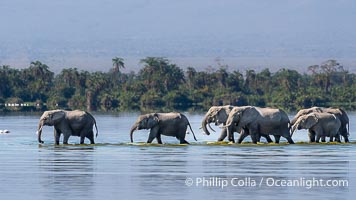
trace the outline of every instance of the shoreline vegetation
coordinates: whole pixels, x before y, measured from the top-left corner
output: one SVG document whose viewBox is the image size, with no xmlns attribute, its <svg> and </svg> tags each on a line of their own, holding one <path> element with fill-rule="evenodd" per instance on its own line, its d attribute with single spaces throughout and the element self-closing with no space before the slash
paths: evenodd
<svg viewBox="0 0 356 200">
<path fill-rule="evenodd" d="M 237 106 L 250 105 L 262 107 L 275 107 L 290 111 L 314 106 L 333 107 L 340 107 L 346 110 L 356 110 L 356 74 L 348 72 L 342 65 L 335 60 L 328 60 L 320 64 L 306 67 L 307 71 L 302 74 L 295 70 L 283 68 L 273 73 L 267 68 L 259 72 L 252 70 L 241 71 L 237 70 L 229 71 L 229 67 L 218 62 L 215 68 L 209 67 L 203 71 L 197 71 L 193 66 L 184 70 L 164 57 L 146 57 L 140 61 L 145 66 L 137 72 L 122 73 L 121 69 L 126 67 L 123 58 L 117 57 L 112 59 L 113 67 L 107 72 L 98 71 L 90 72 L 73 68 L 65 68 L 58 74 L 53 73 L 47 65 L 38 61 L 31 62 L 28 68 L 16 69 L 6 65 L 0 66 L 0 112 L 21 111 L 41 111 L 51 109 L 84 109 L 90 111 L 119 111 L 140 110 L 144 112 L 152 110 L 158 111 L 183 110 L 206 110 L 215 105 L 233 105 Z"/>
</svg>

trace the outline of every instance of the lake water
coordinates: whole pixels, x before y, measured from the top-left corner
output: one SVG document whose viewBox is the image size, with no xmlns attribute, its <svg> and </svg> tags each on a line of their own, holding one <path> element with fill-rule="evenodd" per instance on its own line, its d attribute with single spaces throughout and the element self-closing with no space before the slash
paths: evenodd
<svg viewBox="0 0 356 200">
<path fill-rule="evenodd" d="M 0 199 L 7 199 L 87 199 L 231 199 L 334 199 L 355 199 L 356 175 L 356 118 L 356 113 L 349 113 L 350 121 L 351 144 L 331 145 L 302 144 L 290 145 L 208 145 L 207 141 L 216 141 L 220 133 L 213 133 L 209 136 L 203 135 L 200 126 L 203 114 L 186 114 L 195 132 L 198 142 L 194 141 L 191 134 L 186 137 L 192 145 L 180 146 L 175 138 L 162 136 L 164 145 L 139 145 L 147 140 L 147 130 L 136 131 L 134 135 L 135 145 L 129 145 L 129 129 L 140 113 L 95 114 L 100 134 L 96 140 L 97 145 L 78 145 L 80 137 L 71 137 L 68 145 L 53 146 L 53 127 L 45 127 L 43 131 L 44 145 L 39 145 L 35 134 L 40 114 L 30 114 L 0 115 L 0 129 L 8 129 L 12 133 L 0 135 Z M 296 141 L 308 141 L 306 131 L 297 131 L 292 138 Z"/>
</svg>

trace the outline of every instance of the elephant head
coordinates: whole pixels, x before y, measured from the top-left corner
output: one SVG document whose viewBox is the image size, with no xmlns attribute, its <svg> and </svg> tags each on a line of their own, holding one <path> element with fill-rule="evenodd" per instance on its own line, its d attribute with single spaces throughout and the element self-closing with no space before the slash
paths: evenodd
<svg viewBox="0 0 356 200">
<path fill-rule="evenodd" d="M 291 134 L 291 137 L 297 128 L 299 130 L 302 129 L 309 129 L 314 126 L 314 125 L 318 123 L 318 118 L 315 113 L 313 113 L 299 117 L 297 121 L 293 124 Z"/>
<path fill-rule="evenodd" d="M 153 114 L 148 114 L 139 116 L 137 120 L 133 126 L 132 127 L 130 131 L 130 139 L 132 143 L 133 141 L 133 132 L 136 130 L 146 129 L 150 129 L 155 126 L 159 123 L 159 119 L 157 114 L 155 113 Z"/>
<path fill-rule="evenodd" d="M 346 111 L 342 110 L 344 109 L 339 109 L 341 113 L 341 115 L 340 120 L 342 125 L 341 126 L 341 130 L 342 134 L 345 134 L 342 136 L 349 136 L 349 128 L 350 130 L 349 125 L 350 127 L 349 123 L 349 119 L 347 114 Z M 348 138 L 347 141 L 348 143 Z"/>
<path fill-rule="evenodd" d="M 322 108 L 318 107 L 311 107 L 313 108 L 304 109 L 300 110 L 292 120 L 291 123 L 291 125 L 294 125 L 301 116 L 304 116 L 314 112 L 323 112 Z"/>
<path fill-rule="evenodd" d="M 215 125 L 225 124 L 228 117 L 229 112 L 233 109 L 233 106 L 228 106 L 212 106 L 206 114 L 202 122 L 202 128 L 205 134 L 210 135 L 210 133 L 207 128 L 208 125 L 209 127 L 209 128 L 215 132 L 215 131 L 210 125 L 210 123 L 215 123 Z"/>
<path fill-rule="evenodd" d="M 61 121 L 65 118 L 65 112 L 62 110 L 54 110 L 50 111 L 45 111 L 41 117 L 39 121 L 38 130 L 37 129 L 38 138 L 38 142 L 40 143 L 44 143 L 41 139 L 41 137 L 43 126 L 53 126 Z"/>
<path fill-rule="evenodd" d="M 245 112 L 251 110 L 252 107 L 248 106 L 244 106 L 246 107 L 237 107 L 233 108 L 229 114 L 229 115 L 226 122 L 226 127 L 230 127 L 232 125 L 237 125 L 237 127 L 241 127 L 241 123 L 240 122 L 242 118 L 247 119 L 247 118 L 243 116 Z"/>
</svg>

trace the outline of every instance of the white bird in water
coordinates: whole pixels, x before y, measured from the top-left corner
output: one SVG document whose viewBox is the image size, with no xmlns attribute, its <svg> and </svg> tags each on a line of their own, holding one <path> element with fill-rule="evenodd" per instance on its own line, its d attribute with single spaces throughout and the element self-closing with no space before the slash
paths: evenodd
<svg viewBox="0 0 356 200">
<path fill-rule="evenodd" d="M 10 133 L 10 131 L 5 129 L 6 130 L 0 130 L 0 134 L 5 134 Z"/>
</svg>

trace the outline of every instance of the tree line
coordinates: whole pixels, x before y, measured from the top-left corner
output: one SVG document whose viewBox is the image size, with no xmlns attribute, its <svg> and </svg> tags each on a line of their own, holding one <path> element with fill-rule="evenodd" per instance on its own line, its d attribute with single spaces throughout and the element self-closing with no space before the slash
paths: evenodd
<svg viewBox="0 0 356 200">
<path fill-rule="evenodd" d="M 84 109 L 94 111 L 113 111 L 154 108 L 172 108 L 176 109 L 199 108 L 206 109 L 213 105 L 224 105 L 228 104 L 239 106 L 247 105 L 280 107 L 288 110 L 292 110 L 314 106 L 341 106 L 349 110 L 355 109 L 356 95 L 356 75 L 347 71 L 335 60 L 329 60 L 319 65 L 308 66 L 306 74 L 294 70 L 283 68 L 273 73 L 267 68 L 259 72 L 252 70 L 241 71 L 237 70 L 229 71 L 227 65 L 223 65 L 218 62 L 215 69 L 211 67 L 206 70 L 198 71 L 191 66 L 184 70 L 164 57 L 148 57 L 141 60 L 144 67 L 137 72 L 122 73 L 120 69 L 125 68 L 124 59 L 115 56 L 112 60 L 113 66 L 108 72 L 99 71 L 91 72 L 74 68 L 65 68 L 58 75 L 51 71 L 47 65 L 38 61 L 32 62 L 28 68 L 16 69 L 6 65 L 0 66 L 0 110 L 4 111 L 11 110 L 52 109 L 59 108 Z M 7 107 L 9 103 L 15 104 L 32 103 L 33 107 Z"/>
</svg>

